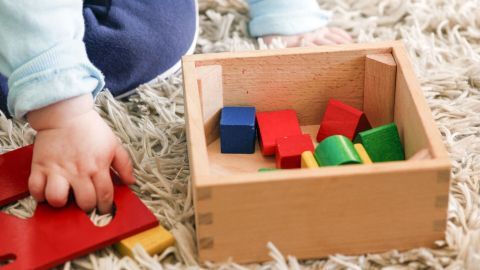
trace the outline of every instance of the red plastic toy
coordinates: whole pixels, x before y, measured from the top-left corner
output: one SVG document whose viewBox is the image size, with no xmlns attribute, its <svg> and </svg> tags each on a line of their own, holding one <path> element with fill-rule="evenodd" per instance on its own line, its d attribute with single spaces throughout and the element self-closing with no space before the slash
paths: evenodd
<svg viewBox="0 0 480 270">
<path fill-rule="evenodd" d="M 276 167 L 281 169 L 300 168 L 301 166 L 301 154 L 306 151 L 314 151 L 314 146 L 311 137 L 307 133 L 302 135 L 298 135 L 285 137 L 277 139 L 276 156 Z"/>
<path fill-rule="evenodd" d="M 296 114 L 295 110 L 279 110 L 281 111 L 261 112 L 257 112 L 256 116 L 257 120 L 259 136 L 259 142 L 261 150 L 264 155 L 271 155 L 275 154 L 276 148 L 276 142 L 277 138 L 295 135 L 300 135 L 302 134 L 298 120 Z"/>
<path fill-rule="evenodd" d="M 104 227 L 96 227 L 85 213 L 71 200 L 66 207 L 59 209 L 54 208 L 45 203 L 39 203 L 33 216 L 29 219 L 22 219 L 0 212 L 0 261 L 12 260 L 14 261 L 1 267 L 2 270 L 21 269 L 47 269 L 67 261 L 112 244 L 130 236 L 158 225 L 158 221 L 155 217 L 127 186 L 115 185 L 114 193 L 115 215 L 112 221 Z M 19 199 L 28 194 L 27 182 L 30 171 L 30 166 L 33 146 L 27 146 L 0 156 L 0 206 Z M 112 178 L 118 181 L 118 177 L 112 173 Z"/>
<path fill-rule="evenodd" d="M 330 99 L 319 128 L 316 139 L 319 142 L 328 137 L 334 135 L 341 135 L 345 136 L 351 140 L 353 140 L 358 133 L 371 128 L 371 126 L 363 112 L 355 108 L 334 99 Z"/>
</svg>

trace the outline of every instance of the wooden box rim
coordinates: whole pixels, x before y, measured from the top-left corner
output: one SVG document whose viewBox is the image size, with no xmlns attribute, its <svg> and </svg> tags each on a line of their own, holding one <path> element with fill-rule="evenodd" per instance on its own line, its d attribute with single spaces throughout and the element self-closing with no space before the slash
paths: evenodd
<svg viewBox="0 0 480 270">
<path fill-rule="evenodd" d="M 182 60 L 186 109 L 185 115 L 187 130 L 187 137 L 190 156 L 191 174 L 195 187 L 206 187 L 214 185 L 229 185 L 249 183 L 256 183 L 274 181 L 285 181 L 294 177 L 298 179 L 313 179 L 320 180 L 324 177 L 341 176 L 356 174 L 387 173 L 406 171 L 418 171 L 450 168 L 450 161 L 439 132 L 431 116 L 431 112 L 422 93 L 420 86 L 411 66 L 403 41 L 386 42 L 313 47 L 278 49 L 252 51 L 213 53 L 184 56 Z M 432 158 L 428 160 L 406 161 L 379 163 L 368 165 L 350 165 L 339 167 L 325 167 L 309 170 L 303 170 L 299 169 L 276 171 L 265 173 L 241 173 L 234 175 L 213 175 L 209 173 L 209 164 L 203 122 L 192 119 L 194 115 L 201 116 L 201 106 L 195 74 L 195 67 L 208 64 L 208 61 L 258 57 L 277 57 L 282 55 L 323 53 L 349 51 L 375 50 L 376 49 L 384 49 L 393 55 L 399 68 L 403 71 L 410 93 L 415 101 L 415 106 L 421 118 L 422 124 L 430 140 L 430 150 Z"/>
</svg>

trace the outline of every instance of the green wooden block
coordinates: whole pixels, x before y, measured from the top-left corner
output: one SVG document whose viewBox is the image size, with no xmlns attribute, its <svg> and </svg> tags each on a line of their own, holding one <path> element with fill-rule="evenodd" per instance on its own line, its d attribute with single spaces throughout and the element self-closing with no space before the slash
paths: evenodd
<svg viewBox="0 0 480 270">
<path fill-rule="evenodd" d="M 405 159 L 404 150 L 402 145 L 400 139 L 397 127 L 395 123 L 385 125 L 381 126 L 365 131 L 359 133 L 355 139 L 355 143 L 361 143 L 364 147 L 373 162 L 377 162 L 396 161 Z"/>
<path fill-rule="evenodd" d="M 257 170 L 259 171 L 257 172 L 265 172 L 279 170 L 275 168 L 261 168 Z"/>
<path fill-rule="evenodd" d="M 356 151 L 352 142 L 346 137 L 342 135 L 335 135 L 326 138 L 322 142 L 318 144 L 315 150 L 315 157 L 320 166 L 332 166 L 348 164 L 358 164 L 362 163 L 361 159 Z"/>
</svg>

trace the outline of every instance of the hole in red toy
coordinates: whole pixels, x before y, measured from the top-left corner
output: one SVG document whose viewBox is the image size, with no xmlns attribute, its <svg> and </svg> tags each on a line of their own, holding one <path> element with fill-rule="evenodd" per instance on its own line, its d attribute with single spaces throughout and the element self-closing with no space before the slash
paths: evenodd
<svg viewBox="0 0 480 270">
<path fill-rule="evenodd" d="M 13 254 L 7 254 L 5 255 L 0 255 L 0 268 L 14 262 L 16 258 L 17 257 Z"/>
<path fill-rule="evenodd" d="M 37 202 L 33 199 L 34 198 L 30 196 L 25 198 L 24 198 L 12 203 L 0 207 L 0 212 L 20 218 L 25 219 L 31 218 L 33 215 L 37 206 Z"/>
<path fill-rule="evenodd" d="M 115 202 L 112 206 L 112 209 L 110 213 L 105 214 L 101 215 L 99 214 L 97 209 L 95 209 L 89 213 L 87 213 L 91 221 L 95 226 L 99 227 L 103 227 L 108 225 L 113 220 L 115 216 L 116 209 Z"/>
</svg>

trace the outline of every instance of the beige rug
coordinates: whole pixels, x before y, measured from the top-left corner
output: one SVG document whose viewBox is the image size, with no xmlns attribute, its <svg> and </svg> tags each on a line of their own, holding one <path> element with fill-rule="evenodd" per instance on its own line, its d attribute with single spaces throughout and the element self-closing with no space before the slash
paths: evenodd
<svg viewBox="0 0 480 270">
<path fill-rule="evenodd" d="M 446 238 L 438 241 L 439 249 L 433 250 L 421 248 L 404 252 L 390 251 L 383 254 L 371 254 L 355 257 L 336 255 L 323 260 L 297 261 L 293 254 L 283 254 L 273 246 L 265 247 L 271 251 L 272 261 L 261 265 L 239 265 L 232 262 L 221 264 L 206 264 L 207 268 L 224 269 L 455 269 L 480 269 L 480 25 L 480 1 L 428 0 L 405 1 L 399 0 L 326 0 L 320 2 L 323 8 L 334 11 L 334 24 L 347 30 L 360 42 L 401 39 L 405 42 L 419 78 L 424 92 L 451 156 L 453 166 L 451 191 Z M 133 157 L 138 184 L 133 188 L 162 224 L 172 232 L 177 241 L 176 246 L 168 249 L 161 255 L 151 257 L 137 249 L 135 259 L 119 258 L 112 249 L 108 248 L 70 262 L 58 268 L 71 269 L 183 269 L 187 267 L 198 268 L 195 253 L 194 212 L 192 206 L 185 138 L 181 74 L 177 74 L 166 80 L 140 86 L 137 94 L 122 102 L 115 101 L 108 93 L 98 98 L 98 109 L 124 143 Z M 201 31 L 196 53 L 243 50 L 259 48 L 259 44 L 247 35 L 248 7 L 242 0 L 209 0 L 200 2 L 200 19 Z M 7 120 L 3 116 L 0 120 L 0 143 L 2 153 L 32 142 L 34 133 L 27 125 Z M 19 216 L 29 216 L 36 205 L 31 199 L 26 199 L 1 210 Z M 99 225 L 108 223 L 109 216 L 100 217 L 92 213 L 92 220 Z"/>
</svg>

